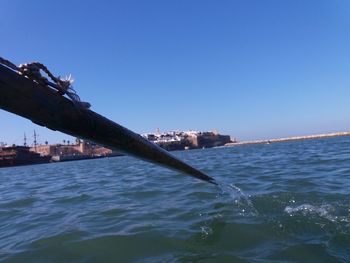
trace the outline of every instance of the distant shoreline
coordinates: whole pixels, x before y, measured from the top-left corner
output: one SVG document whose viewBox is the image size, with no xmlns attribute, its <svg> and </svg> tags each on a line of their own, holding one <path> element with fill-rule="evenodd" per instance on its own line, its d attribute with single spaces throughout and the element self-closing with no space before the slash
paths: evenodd
<svg viewBox="0 0 350 263">
<path fill-rule="evenodd" d="M 315 139 L 328 138 L 346 136 L 350 136 L 350 132 L 334 132 L 336 133 L 319 134 L 315 135 L 297 136 L 283 138 L 279 138 L 262 140 L 258 140 L 240 141 L 225 144 L 225 147 L 230 147 L 242 145 L 257 144 L 266 144 L 282 142 L 294 141 L 305 140 Z"/>
</svg>

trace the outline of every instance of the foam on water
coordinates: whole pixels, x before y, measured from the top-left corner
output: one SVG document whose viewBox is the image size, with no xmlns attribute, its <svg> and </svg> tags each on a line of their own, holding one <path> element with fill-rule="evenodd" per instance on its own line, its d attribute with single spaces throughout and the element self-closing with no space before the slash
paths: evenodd
<svg viewBox="0 0 350 263">
<path fill-rule="evenodd" d="M 326 205 L 316 206 L 309 204 L 303 204 L 296 207 L 286 206 L 284 210 L 284 212 L 288 213 L 291 217 L 298 214 L 302 214 L 303 216 L 316 215 L 327 219 L 331 221 L 335 221 L 336 217 L 331 215 L 330 212 L 335 209 L 330 205 Z"/>
<path fill-rule="evenodd" d="M 293 207 L 291 206 L 286 206 L 284 210 L 289 216 L 295 216 L 302 215 L 302 216 L 311 218 L 316 216 L 322 218 L 326 219 L 331 222 L 335 223 L 346 222 L 350 222 L 350 216 L 349 214 L 345 215 L 340 213 L 340 212 L 336 210 L 344 210 L 339 208 L 343 205 L 338 203 L 334 205 L 328 204 L 323 204 L 318 206 L 305 203 L 298 206 Z M 348 208 L 347 211 L 350 212 L 350 208 Z"/>
</svg>

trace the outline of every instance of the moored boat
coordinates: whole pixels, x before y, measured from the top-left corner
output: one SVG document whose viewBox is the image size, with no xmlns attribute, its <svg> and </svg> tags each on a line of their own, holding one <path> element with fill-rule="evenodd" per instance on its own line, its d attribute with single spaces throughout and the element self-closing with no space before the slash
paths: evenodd
<svg viewBox="0 0 350 263">
<path fill-rule="evenodd" d="M 38 153 L 37 153 L 30 151 L 30 147 L 22 146 L 13 146 L 9 147 L 1 147 L 0 150 L 0 167 L 6 167 L 13 166 L 26 165 L 37 164 L 46 163 L 50 162 L 51 158 L 51 156 L 42 156 Z"/>
</svg>

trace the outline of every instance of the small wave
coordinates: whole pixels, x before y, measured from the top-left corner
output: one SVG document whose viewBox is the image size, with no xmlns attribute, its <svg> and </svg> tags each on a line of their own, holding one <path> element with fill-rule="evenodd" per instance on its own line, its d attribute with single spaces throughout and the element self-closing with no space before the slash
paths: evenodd
<svg viewBox="0 0 350 263">
<path fill-rule="evenodd" d="M 58 199 L 55 200 L 56 203 L 77 203 L 88 200 L 91 196 L 87 194 L 82 194 L 74 196 L 69 196 Z"/>
<path fill-rule="evenodd" d="M 11 201 L 10 202 L 0 205 L 7 208 L 21 208 L 29 206 L 35 203 L 38 199 L 35 197 L 28 197 L 24 198 Z"/>
</svg>

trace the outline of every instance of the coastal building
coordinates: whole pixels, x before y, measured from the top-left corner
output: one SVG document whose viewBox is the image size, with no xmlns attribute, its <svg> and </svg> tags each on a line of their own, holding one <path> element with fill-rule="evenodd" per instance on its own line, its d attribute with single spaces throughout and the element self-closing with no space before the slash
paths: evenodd
<svg viewBox="0 0 350 263">
<path fill-rule="evenodd" d="M 67 143 L 61 144 L 48 144 L 47 142 L 43 145 L 37 144 L 37 134 L 34 133 L 34 147 L 27 147 L 26 135 L 24 138 L 24 146 L 17 146 L 7 147 L 4 143 L 0 150 L 0 167 L 9 166 L 32 164 L 51 162 L 68 161 L 86 159 L 108 157 L 123 155 L 122 154 L 88 141 L 85 141 L 77 138 L 74 144 Z M 224 145 L 228 143 L 233 143 L 229 135 L 222 135 L 215 131 L 210 132 L 190 131 L 173 131 L 162 133 L 158 130 L 156 133 L 151 133 L 143 134 L 142 136 L 152 142 L 169 151 L 176 150 L 181 150 L 216 147 Z"/>
<path fill-rule="evenodd" d="M 165 149 L 170 151 L 173 150 L 196 149 L 201 148 L 208 148 L 222 146 L 228 143 L 231 143 L 232 141 L 229 135 L 223 135 L 219 134 L 216 130 L 212 131 L 205 132 L 195 131 L 173 131 L 162 133 L 161 134 L 159 130 L 155 133 L 147 133 L 142 135 L 143 137 Z"/>
<path fill-rule="evenodd" d="M 76 144 L 65 144 L 43 145 L 37 145 L 34 147 L 30 148 L 30 151 L 38 153 L 45 156 L 52 156 L 53 161 L 57 161 L 68 160 L 102 157 L 122 155 L 119 153 L 111 150 L 91 142 L 85 141 L 76 138 Z"/>
</svg>

